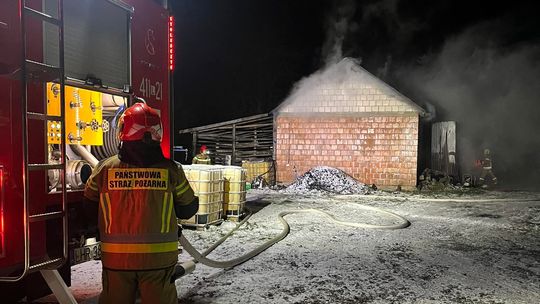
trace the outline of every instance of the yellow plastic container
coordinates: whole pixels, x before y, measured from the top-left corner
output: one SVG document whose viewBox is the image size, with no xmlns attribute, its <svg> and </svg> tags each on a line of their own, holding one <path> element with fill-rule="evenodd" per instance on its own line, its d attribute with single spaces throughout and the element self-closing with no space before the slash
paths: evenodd
<svg viewBox="0 0 540 304">
<path fill-rule="evenodd" d="M 223 169 L 223 176 L 225 180 L 224 190 L 226 193 L 239 192 L 245 191 L 246 173 L 247 171 L 241 167 L 235 166 L 224 166 Z"/>
<path fill-rule="evenodd" d="M 246 191 L 245 187 L 246 183 L 246 169 L 238 166 L 223 166 L 224 187 L 223 208 L 225 217 L 229 219 L 236 219 L 241 215 L 245 205 L 246 197 Z"/>
<path fill-rule="evenodd" d="M 268 184 L 274 184 L 274 168 L 272 165 L 272 161 L 257 160 L 255 161 L 242 161 L 242 168 L 246 169 L 246 181 L 250 183 L 254 181 L 258 176 L 262 176 Z"/>
<path fill-rule="evenodd" d="M 237 166 L 223 166 L 222 169 L 223 173 L 223 177 L 227 179 L 231 182 L 240 182 L 244 181 L 245 183 L 246 175 L 246 170 L 241 167 Z"/>
<path fill-rule="evenodd" d="M 224 185 L 223 174 L 220 167 L 208 165 L 184 165 L 182 167 L 189 182 L 196 195 L 199 199 L 199 210 L 195 216 L 187 220 L 181 220 L 181 224 L 190 224 L 194 225 L 211 224 L 220 220 L 223 212 L 223 193 Z"/>
<path fill-rule="evenodd" d="M 192 187 L 196 193 L 212 193 L 216 192 L 223 191 L 223 175 L 220 169 L 213 166 L 203 165 L 188 165 L 183 167 L 184 171 L 189 182 Z"/>
<path fill-rule="evenodd" d="M 210 224 L 218 223 L 222 221 L 222 211 L 218 211 L 220 212 L 216 212 L 205 214 L 197 214 L 192 217 L 190 219 L 184 220 L 180 220 L 181 224 L 191 226 L 200 226 Z"/>
<path fill-rule="evenodd" d="M 224 195 L 224 210 L 228 210 L 232 208 L 230 206 L 237 204 L 244 204 L 246 200 L 246 193 L 247 192 L 244 191 L 240 192 L 225 192 Z M 231 209 L 235 209 L 237 208 L 233 208 Z"/>
</svg>

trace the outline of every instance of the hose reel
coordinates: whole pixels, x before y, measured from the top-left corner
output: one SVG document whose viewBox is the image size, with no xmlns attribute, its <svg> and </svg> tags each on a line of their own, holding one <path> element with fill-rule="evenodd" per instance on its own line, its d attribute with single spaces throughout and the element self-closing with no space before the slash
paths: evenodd
<svg viewBox="0 0 540 304">
<path fill-rule="evenodd" d="M 123 112 L 119 112 L 116 116 L 104 116 L 103 121 L 104 125 L 107 125 L 107 132 L 104 128 L 103 139 L 103 146 L 92 146 L 91 149 L 92 154 L 99 160 L 101 160 L 112 156 L 118 154 L 118 146 L 120 142 L 116 134 L 116 127 L 115 122 L 119 116 Z"/>
<path fill-rule="evenodd" d="M 70 189 L 82 189 L 90 176 L 92 172 L 92 168 L 90 164 L 86 161 L 82 160 L 68 160 L 66 167 L 66 183 Z M 60 179 L 61 177 L 60 170 L 49 170 L 48 173 L 49 184 L 50 190 L 52 190 L 60 186 L 61 186 Z"/>
</svg>

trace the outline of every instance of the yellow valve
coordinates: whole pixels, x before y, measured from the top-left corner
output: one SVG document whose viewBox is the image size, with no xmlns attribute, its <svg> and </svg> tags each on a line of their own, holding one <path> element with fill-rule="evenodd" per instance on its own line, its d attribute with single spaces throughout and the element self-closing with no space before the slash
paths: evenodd
<svg viewBox="0 0 540 304">
<path fill-rule="evenodd" d="M 103 145 L 103 136 L 102 97 L 102 93 L 90 90 L 69 86 L 65 86 L 65 125 L 66 143 L 70 144 L 91 145 Z M 56 83 L 47 83 L 47 115 L 60 116 L 60 86 Z M 61 123 L 56 121 L 48 121 L 47 135 L 49 144 L 56 144 L 60 143 Z"/>
</svg>

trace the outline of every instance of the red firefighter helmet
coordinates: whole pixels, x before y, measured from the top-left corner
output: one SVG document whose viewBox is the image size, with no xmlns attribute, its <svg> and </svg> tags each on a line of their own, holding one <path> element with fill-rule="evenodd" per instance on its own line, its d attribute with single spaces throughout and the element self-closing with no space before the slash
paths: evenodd
<svg viewBox="0 0 540 304">
<path fill-rule="evenodd" d="M 159 114 L 153 109 L 145 103 L 139 102 L 126 109 L 119 119 L 118 126 L 118 136 L 121 141 L 134 141 L 143 140 L 147 132 L 151 135 L 151 139 L 158 142 L 161 142 L 163 132 L 161 120 Z"/>
<path fill-rule="evenodd" d="M 203 153 L 205 153 L 207 149 L 207 146 L 206 145 L 202 145 L 200 148 L 200 152 Z"/>
</svg>

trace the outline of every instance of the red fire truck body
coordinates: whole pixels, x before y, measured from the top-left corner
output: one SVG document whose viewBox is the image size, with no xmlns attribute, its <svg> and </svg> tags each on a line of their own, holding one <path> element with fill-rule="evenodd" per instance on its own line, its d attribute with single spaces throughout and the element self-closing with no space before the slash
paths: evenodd
<svg viewBox="0 0 540 304">
<path fill-rule="evenodd" d="M 0 139 L 2 148 L 0 152 L 0 286 L 1 302 L 19 299 L 25 296 L 30 299 L 42 296 L 49 292 L 40 274 L 41 270 L 59 269 L 65 282 L 70 285 L 70 265 L 85 260 L 80 251 L 74 261 L 73 252 L 85 245 L 80 242 L 82 194 L 93 160 L 100 160 L 116 152 L 115 123 L 122 110 L 129 106 L 133 95 L 144 98 L 150 106 L 159 110 L 164 126 L 162 149 L 167 158 L 171 156 L 171 71 L 173 67 L 173 20 L 164 0 L 10 0 L 0 2 Z M 95 118 L 84 121 L 81 116 L 98 114 Z M 54 114 L 53 98 L 57 98 L 58 112 Z M 75 134 L 68 130 L 69 122 L 74 122 Z M 13 299 L 7 300 L 4 295 L 10 295 Z M 57 71 L 61 77 L 51 76 Z M 86 144 L 87 139 L 93 143 Z"/>
</svg>

